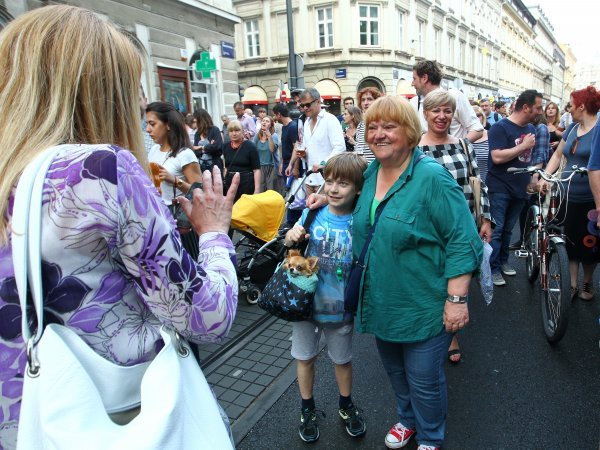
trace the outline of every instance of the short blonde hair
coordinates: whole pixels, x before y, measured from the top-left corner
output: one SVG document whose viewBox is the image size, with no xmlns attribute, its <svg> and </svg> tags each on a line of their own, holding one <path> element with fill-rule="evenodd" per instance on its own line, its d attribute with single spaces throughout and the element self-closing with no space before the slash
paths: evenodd
<svg viewBox="0 0 600 450">
<path fill-rule="evenodd" d="M 456 110 L 456 101 L 454 97 L 447 91 L 440 89 L 433 91 L 426 95 L 424 100 L 422 104 L 424 111 L 429 111 L 437 107 L 444 106 L 449 106 L 454 113 Z"/>
<path fill-rule="evenodd" d="M 365 124 L 365 139 L 368 135 L 368 129 L 371 122 L 380 121 L 390 121 L 399 124 L 404 130 L 409 148 L 413 148 L 417 146 L 421 138 L 422 132 L 420 121 L 414 109 L 405 98 L 398 96 L 385 96 L 377 99 L 369 108 L 365 114 L 364 118 Z"/>
<path fill-rule="evenodd" d="M 234 130 L 241 131 L 243 130 L 243 127 L 240 121 L 238 120 L 231 120 L 228 124 L 227 126 L 227 130 L 230 131 Z"/>
<path fill-rule="evenodd" d="M 113 25 L 104 21 L 91 11 L 73 6 L 54 5 L 35 9 L 19 17 L 7 25 L 0 34 L 0 113 L 0 141 L 4 145 L 0 154 L 0 171 L 3 175 L 0 185 L 0 243 L 7 243 L 6 211 L 11 190 L 27 164 L 48 147 L 63 143 L 115 144 L 130 150 L 147 171 L 148 166 L 141 133 L 139 99 L 142 64 L 141 54 L 131 41 Z"/>
</svg>

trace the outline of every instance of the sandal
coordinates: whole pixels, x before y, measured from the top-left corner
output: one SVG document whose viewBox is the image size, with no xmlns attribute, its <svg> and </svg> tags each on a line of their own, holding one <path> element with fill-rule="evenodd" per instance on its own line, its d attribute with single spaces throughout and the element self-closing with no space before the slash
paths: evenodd
<svg viewBox="0 0 600 450">
<path fill-rule="evenodd" d="M 582 285 L 582 289 L 580 293 L 579 294 L 579 298 L 582 300 L 586 301 L 590 301 L 592 300 L 594 296 L 594 292 L 592 286 L 593 286 L 591 282 L 589 283 L 585 283 L 585 281 Z"/>
<path fill-rule="evenodd" d="M 457 349 L 449 350 L 448 353 L 448 358 L 449 362 L 453 364 L 457 364 L 460 363 L 461 359 L 461 351 L 458 347 Z M 458 359 L 454 360 L 453 361 L 452 356 L 456 356 L 454 355 L 458 355 Z"/>
</svg>

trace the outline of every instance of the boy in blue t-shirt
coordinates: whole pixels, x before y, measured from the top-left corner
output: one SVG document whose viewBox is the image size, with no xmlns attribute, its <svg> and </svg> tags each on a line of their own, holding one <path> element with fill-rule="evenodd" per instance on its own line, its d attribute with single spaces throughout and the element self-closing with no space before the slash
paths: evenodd
<svg viewBox="0 0 600 450">
<path fill-rule="evenodd" d="M 353 315 L 344 311 L 344 291 L 352 260 L 352 243 L 351 234 L 353 210 L 364 181 L 363 174 L 368 164 L 362 156 L 352 153 L 337 154 L 328 160 L 323 173 L 325 181 L 324 191 L 329 204 L 319 210 L 309 230 L 305 230 L 302 225 L 307 217 L 308 209 L 304 211 L 299 221 L 286 235 L 285 241 L 288 246 L 309 238 L 306 256 L 318 256 L 318 284 L 315 294 L 312 320 L 295 322 L 293 326 L 291 355 L 297 360 L 297 372 L 301 398 L 301 422 L 298 435 L 306 442 L 314 442 L 320 437 L 313 393 L 316 357 L 319 353 L 318 344 L 322 332 L 325 337 L 329 356 L 335 365 L 335 373 L 339 391 L 339 413 L 349 434 L 354 437 L 363 435 L 366 430 L 365 423 L 351 398 L 352 374 L 352 354 Z"/>
</svg>

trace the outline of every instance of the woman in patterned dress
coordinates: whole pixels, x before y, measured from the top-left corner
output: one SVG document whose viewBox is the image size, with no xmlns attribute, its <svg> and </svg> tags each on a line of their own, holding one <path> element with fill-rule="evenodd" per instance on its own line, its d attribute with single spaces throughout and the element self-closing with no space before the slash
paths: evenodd
<svg viewBox="0 0 600 450">
<path fill-rule="evenodd" d="M 231 259 L 233 246 L 227 235 L 233 198 L 239 178 L 234 179 L 230 192 L 224 198 L 218 170 L 203 176 L 204 190 L 183 206 L 200 238 L 200 256 L 196 262 L 184 251 L 172 217 L 146 172 L 147 163 L 140 129 L 138 97 L 143 58 L 128 37 L 90 11 L 62 4 L 33 10 L 10 22 L 0 34 L 0 56 L 4 62 L 0 78 L 1 143 L 0 166 L 3 176 L 0 185 L 0 403 L 0 449 L 14 449 L 16 445 L 25 367 L 25 345 L 21 332 L 21 314 L 12 259 L 10 226 L 16 185 L 25 166 L 48 147 L 61 145 L 46 175 L 42 209 L 42 262 L 45 321 L 68 326 L 101 356 L 114 363 L 129 366 L 154 359 L 161 345 L 160 326 L 170 327 L 191 342 L 223 340 L 232 325 L 237 303 L 237 278 Z M 36 119 L 35 132 L 26 131 L 21 123 Z"/>
<path fill-rule="evenodd" d="M 456 108 L 455 99 L 445 90 L 436 90 L 427 95 L 423 103 L 424 114 L 428 125 L 428 130 L 421 138 L 419 145 L 424 153 L 432 157 L 446 168 L 462 188 L 474 219 L 475 220 L 473 192 L 469 183 L 469 176 L 480 177 L 476 156 L 471 143 L 466 139 L 461 140 L 447 133 Z M 480 236 L 490 242 L 492 234 L 491 227 L 491 219 L 487 189 L 482 179 L 481 186 L 482 223 L 479 230 Z M 448 358 L 450 362 L 456 363 L 460 362 L 461 354 L 456 334 L 455 334 L 449 347 Z M 465 147 L 468 154 L 466 156 Z"/>
</svg>

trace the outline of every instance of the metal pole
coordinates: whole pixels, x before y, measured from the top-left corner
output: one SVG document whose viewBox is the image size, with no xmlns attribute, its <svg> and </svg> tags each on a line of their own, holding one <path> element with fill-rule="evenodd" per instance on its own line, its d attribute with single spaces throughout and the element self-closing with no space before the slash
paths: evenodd
<svg viewBox="0 0 600 450">
<path fill-rule="evenodd" d="M 294 46 L 293 18 L 292 0 L 286 0 L 287 18 L 288 35 L 289 57 L 289 65 L 290 75 L 289 86 L 290 92 L 297 88 L 297 73 L 296 58 Z"/>
</svg>

